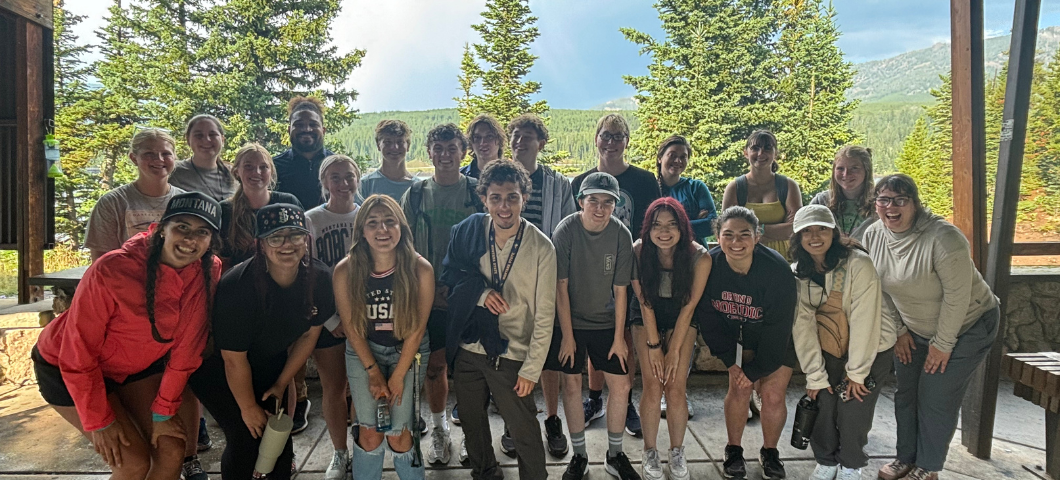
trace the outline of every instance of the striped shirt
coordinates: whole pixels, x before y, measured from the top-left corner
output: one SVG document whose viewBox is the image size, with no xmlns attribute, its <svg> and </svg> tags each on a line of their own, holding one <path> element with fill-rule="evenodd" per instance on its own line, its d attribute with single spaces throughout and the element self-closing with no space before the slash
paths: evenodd
<svg viewBox="0 0 1060 480">
<path fill-rule="evenodd" d="M 532 191 L 528 201 L 522 212 L 522 217 L 531 223 L 543 232 L 543 169 L 537 168 L 535 172 L 530 175 L 532 186 Z"/>
</svg>

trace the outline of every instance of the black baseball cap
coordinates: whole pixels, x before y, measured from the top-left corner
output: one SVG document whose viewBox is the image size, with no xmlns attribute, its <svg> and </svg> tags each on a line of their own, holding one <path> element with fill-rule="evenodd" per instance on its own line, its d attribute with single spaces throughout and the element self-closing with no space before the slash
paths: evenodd
<svg viewBox="0 0 1060 480">
<path fill-rule="evenodd" d="M 306 221 L 303 209 L 293 204 L 281 203 L 264 206 L 256 212 L 256 238 L 264 238 L 281 229 L 292 228 L 303 231 L 308 234 L 309 232 L 306 226 Z"/>
<path fill-rule="evenodd" d="M 613 196 L 616 200 L 620 199 L 620 194 L 619 183 L 615 177 L 605 172 L 592 172 L 582 181 L 578 195 L 579 199 L 585 196 L 596 193 L 604 193 Z"/>
<path fill-rule="evenodd" d="M 220 231 L 222 221 L 220 204 L 213 198 L 200 192 L 188 192 L 175 195 L 171 198 L 163 215 L 159 221 L 164 221 L 175 216 L 182 215 L 192 215 L 200 218 L 207 222 L 214 231 Z"/>
</svg>

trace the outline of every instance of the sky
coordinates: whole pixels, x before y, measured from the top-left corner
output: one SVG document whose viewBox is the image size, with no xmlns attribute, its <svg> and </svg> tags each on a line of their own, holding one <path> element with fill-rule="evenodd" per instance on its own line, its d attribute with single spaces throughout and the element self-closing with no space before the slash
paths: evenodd
<svg viewBox="0 0 1060 480">
<path fill-rule="evenodd" d="M 343 53 L 358 47 L 367 51 L 361 66 L 350 75 L 347 85 L 360 93 L 353 106 L 362 112 L 419 110 L 455 107 L 454 97 L 459 94 L 457 80 L 464 45 L 480 40 L 470 25 L 480 23 L 486 0 L 342 0 L 342 11 L 332 26 L 333 41 Z M 541 36 L 531 45 L 531 53 L 539 57 L 527 78 L 543 83 L 538 99 L 546 99 L 552 108 L 588 109 L 612 99 L 632 96 L 636 92 L 622 81 L 622 75 L 646 75 L 650 57 L 639 55 L 638 48 L 619 33 L 619 27 L 632 27 L 661 40 L 662 28 L 650 0 L 530 0 Z M 857 62 L 881 59 L 949 40 L 949 2 L 944 0 L 833 0 L 841 36 L 838 42 L 848 61 Z M 80 0 L 67 2 L 71 12 L 89 17 L 73 31 L 85 42 L 97 42 L 94 31 L 103 26 L 106 9 L 114 0 Z M 988 37 L 1008 34 L 1012 26 L 1014 0 L 985 0 L 985 30 Z M 1060 25 L 1060 0 L 1043 0 L 1039 27 Z"/>
</svg>

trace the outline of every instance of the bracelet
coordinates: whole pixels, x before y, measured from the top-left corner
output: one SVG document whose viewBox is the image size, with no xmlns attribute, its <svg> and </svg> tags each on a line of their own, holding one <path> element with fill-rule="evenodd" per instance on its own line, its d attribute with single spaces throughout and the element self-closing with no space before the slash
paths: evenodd
<svg viewBox="0 0 1060 480">
<path fill-rule="evenodd" d="M 374 368 L 376 368 L 377 364 L 376 365 L 375 363 L 370 366 L 364 368 L 364 371 L 368 372 Z"/>
<path fill-rule="evenodd" d="M 653 344 L 649 342 L 645 342 L 648 348 L 653 350 L 658 349 L 660 349 L 662 345 L 660 340 L 660 342 Z"/>
</svg>

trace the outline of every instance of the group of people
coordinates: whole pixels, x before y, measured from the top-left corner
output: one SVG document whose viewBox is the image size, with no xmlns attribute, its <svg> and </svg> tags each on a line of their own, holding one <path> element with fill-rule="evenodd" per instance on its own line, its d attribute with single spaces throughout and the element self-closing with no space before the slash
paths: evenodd
<svg viewBox="0 0 1060 480">
<path fill-rule="evenodd" d="M 630 127 L 620 114 L 606 114 L 596 125 L 598 165 L 571 180 L 537 161 L 550 136 L 543 119 L 528 113 L 503 126 L 490 115 L 478 115 L 464 131 L 450 123 L 429 130 L 425 146 L 435 170 L 430 178 L 416 178 L 405 168 L 411 131 L 401 120 L 381 121 L 374 132 L 382 164 L 364 177 L 354 160 L 324 149 L 324 107 L 314 98 L 297 97 L 287 105 L 291 148 L 273 157 L 257 143 L 243 146 L 225 163 L 223 124 L 209 114 L 192 117 L 183 136 L 193 156 L 176 162 L 176 140 L 163 130 L 141 129 L 132 138 L 129 157 L 138 170 L 137 180 L 106 193 L 93 208 L 85 243 L 94 258 L 68 309 L 46 327 L 32 353 L 41 394 L 56 411 L 89 439 L 119 478 L 207 479 L 195 452 L 210 445 L 200 404 L 225 432 L 222 478 L 290 478 L 295 466 L 291 439 L 267 476 L 253 468 L 269 416 L 292 411 L 296 433 L 307 424 L 306 362 L 313 357 L 323 392 L 322 412 L 334 451 L 325 479 L 380 478 L 387 449 L 399 479 L 425 478 L 425 463 L 469 462 L 475 479 L 502 479 L 487 412 L 494 408 L 505 421 L 499 449 L 517 458 L 520 479 L 546 479 L 545 454 L 562 459 L 574 450 L 563 479 L 580 480 L 590 470 L 584 430 L 596 419 L 605 418 L 608 442 L 604 469 L 617 479 L 690 479 L 683 445 L 688 420 L 687 377 L 699 341 L 728 367 L 724 472 L 729 479 L 747 476 L 742 439 L 751 403 L 759 408 L 764 439 L 758 456 L 766 479 L 787 476 L 777 448 L 787 416 L 785 393 L 795 367 L 806 373 L 806 391 L 821 409 L 810 441 L 817 463 L 812 479 L 858 479 L 881 385 L 896 375 L 897 458 L 878 472 L 881 479 L 931 480 L 942 469 L 968 379 L 987 353 L 998 328 L 998 302 L 973 266 L 967 241 L 955 227 L 922 206 L 914 180 L 899 173 L 873 182 L 871 151 L 854 145 L 836 153 L 830 187 L 804 206 L 797 182 L 777 173 L 777 139 L 766 130 L 752 132 L 743 151 L 750 169 L 725 187 L 720 213 L 705 183 L 683 176 L 694 154 L 688 139 L 674 135 L 660 143 L 654 175 L 625 161 Z M 643 436 L 644 456 L 639 474 L 623 451 L 624 435 Z M 533 393 L 539 383 L 545 403 L 544 442 Z M 670 447 L 660 454 L 657 436 L 665 414 Z M 643 386 L 639 407 L 633 404 L 632 385 L 637 365 Z M 451 445 L 450 422 L 463 428 L 463 444 Z M 431 416 L 421 420 L 417 402 L 422 389 Z M 421 455 L 418 439 L 430 432 L 429 449 Z M 455 390 L 455 407 L 447 409 L 450 378 Z M 588 375 L 589 396 L 582 398 L 583 373 Z M 719 246 L 708 250 L 706 239 L 713 234 Z M 558 416 L 561 399 L 567 426 Z"/>
</svg>

